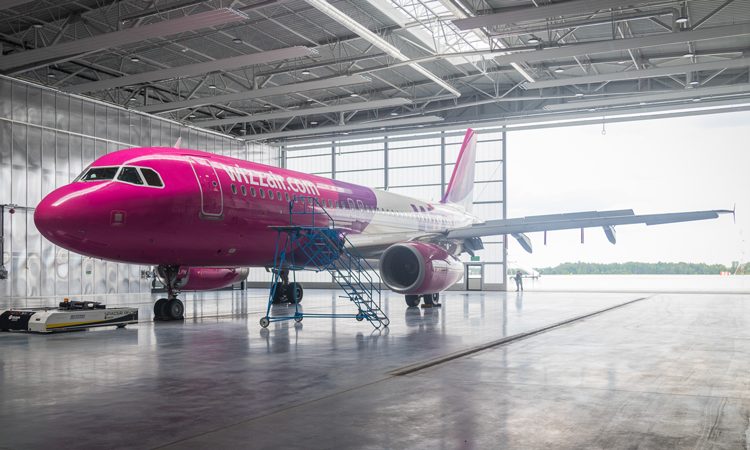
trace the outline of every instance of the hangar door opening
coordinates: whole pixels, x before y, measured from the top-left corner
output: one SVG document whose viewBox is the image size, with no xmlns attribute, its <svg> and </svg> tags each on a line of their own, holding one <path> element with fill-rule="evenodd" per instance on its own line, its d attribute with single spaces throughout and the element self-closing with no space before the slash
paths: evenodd
<svg viewBox="0 0 750 450">
<path fill-rule="evenodd" d="M 363 185 L 438 203 L 447 188 L 466 129 L 458 129 L 448 131 L 402 132 L 351 139 L 342 139 L 304 143 L 288 143 L 282 150 L 284 165 L 290 169 Z M 477 129 L 478 137 L 474 192 L 473 213 L 483 219 L 505 219 L 505 134 L 503 128 Z M 483 238 L 485 248 L 476 253 L 485 265 L 484 290 L 505 289 L 505 242 L 502 236 Z M 331 279 L 315 274 L 300 274 L 309 282 L 329 283 Z M 454 288 L 462 290 L 465 282 L 461 280 Z M 461 259 L 469 262 L 469 255 L 464 254 Z"/>
</svg>

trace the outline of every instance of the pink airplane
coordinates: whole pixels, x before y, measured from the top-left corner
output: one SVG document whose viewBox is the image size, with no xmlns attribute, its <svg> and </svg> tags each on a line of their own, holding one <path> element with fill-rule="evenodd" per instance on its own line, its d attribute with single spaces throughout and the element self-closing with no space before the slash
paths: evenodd
<svg viewBox="0 0 750 450">
<path fill-rule="evenodd" d="M 182 290 L 216 289 L 245 279 L 248 267 L 273 267 L 277 231 L 272 227 L 290 224 L 289 203 L 297 196 L 315 197 L 362 256 L 377 261 L 383 282 L 392 290 L 405 295 L 409 307 L 436 302 L 439 293 L 456 283 L 464 275 L 459 255 L 482 249 L 482 236 L 511 235 L 530 253 L 532 244 L 524 232 L 602 227 L 609 241 L 615 243 L 614 225 L 637 223 L 658 224 L 715 218 L 731 211 L 719 210 L 643 215 L 635 215 L 632 210 L 596 211 L 483 221 L 471 214 L 477 134 L 469 128 L 466 133 L 455 168 L 442 201 L 433 203 L 335 180 L 195 150 L 160 147 L 133 148 L 114 152 L 95 160 L 75 181 L 48 194 L 35 209 L 34 221 L 41 233 L 56 245 L 87 256 L 119 262 L 156 266 L 156 271 L 167 287 L 169 297 L 157 300 L 154 307 L 155 319 L 181 319 L 185 307 L 176 295 Z M 287 274 L 282 272 L 278 298 L 283 301 L 285 292 L 296 289 L 298 302 L 302 297 L 301 286 L 288 283 Z"/>
</svg>

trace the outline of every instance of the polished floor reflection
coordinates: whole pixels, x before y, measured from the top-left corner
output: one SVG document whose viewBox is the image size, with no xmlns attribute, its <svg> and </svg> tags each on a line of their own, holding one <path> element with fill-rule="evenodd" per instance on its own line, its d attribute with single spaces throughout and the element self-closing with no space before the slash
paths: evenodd
<svg viewBox="0 0 750 450">
<path fill-rule="evenodd" d="M 150 323 L 151 296 L 107 297 L 109 305 L 139 305 L 143 322 L 123 330 L 110 329 L 51 335 L 0 333 L 0 448 L 38 448 L 65 443 L 66 448 L 148 448 L 169 445 L 199 448 L 364 448 L 595 448 L 715 446 L 726 448 L 744 447 L 750 406 L 750 313 L 748 295 L 660 295 L 594 317 L 405 376 L 392 376 L 395 369 L 542 327 L 642 297 L 634 294 L 559 293 L 446 293 L 442 309 L 406 309 L 401 296 L 385 295 L 385 309 L 392 322 L 388 330 L 375 331 L 368 323 L 347 319 L 306 319 L 300 324 L 279 321 L 262 330 L 257 322 L 266 310 L 264 290 L 185 295 L 187 321 L 180 323 Z M 330 290 L 307 290 L 303 310 L 310 312 L 351 312 L 352 305 Z M 56 299 L 14 301 L 14 307 L 52 304 Z M 274 314 L 288 314 L 284 307 L 275 309 Z"/>
</svg>

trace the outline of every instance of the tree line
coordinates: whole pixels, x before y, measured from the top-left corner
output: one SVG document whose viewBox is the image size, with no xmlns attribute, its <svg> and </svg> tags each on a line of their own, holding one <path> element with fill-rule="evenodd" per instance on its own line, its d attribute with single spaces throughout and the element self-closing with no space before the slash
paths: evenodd
<svg viewBox="0 0 750 450">
<path fill-rule="evenodd" d="M 553 267 L 539 269 L 540 273 L 552 275 L 585 274 L 606 274 L 610 275 L 619 274 L 670 274 L 693 275 L 717 275 L 723 272 L 733 272 L 732 268 L 721 264 L 690 263 L 682 262 L 673 263 L 669 262 L 648 263 L 642 262 L 610 263 L 603 263 L 567 262 Z"/>
</svg>

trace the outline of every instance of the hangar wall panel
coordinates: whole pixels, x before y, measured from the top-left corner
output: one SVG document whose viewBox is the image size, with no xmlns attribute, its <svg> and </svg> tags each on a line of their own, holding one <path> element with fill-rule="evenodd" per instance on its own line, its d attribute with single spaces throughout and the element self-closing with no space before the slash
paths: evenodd
<svg viewBox="0 0 750 450">
<path fill-rule="evenodd" d="M 50 191 L 68 183 L 96 158 L 123 148 L 141 146 L 172 146 L 181 136 L 182 146 L 274 165 L 279 165 L 279 152 L 277 148 L 263 144 L 249 144 L 233 138 L 185 126 L 181 124 L 9 78 L 0 77 L 0 204 L 12 204 L 32 208 Z M 141 271 L 149 268 L 90 259 L 58 248 L 41 237 L 33 223 L 33 211 L 18 210 L 12 215 L 6 213 L 3 233 L 4 241 L 3 263 L 10 272 L 8 280 L 0 280 L 0 295 L 17 297 L 74 296 L 89 294 L 115 294 L 146 292 L 150 291 L 150 280 L 141 278 Z"/>
</svg>

